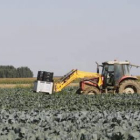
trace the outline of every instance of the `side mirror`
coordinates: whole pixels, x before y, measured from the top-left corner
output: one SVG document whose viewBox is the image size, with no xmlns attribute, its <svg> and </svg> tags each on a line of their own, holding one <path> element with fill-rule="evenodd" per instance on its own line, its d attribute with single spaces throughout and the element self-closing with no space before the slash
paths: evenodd
<svg viewBox="0 0 140 140">
<path fill-rule="evenodd" d="M 97 67 L 97 72 L 99 75 L 99 65 L 96 61 Z"/>
<path fill-rule="evenodd" d="M 99 75 L 99 67 L 97 67 L 97 72 Z"/>
</svg>

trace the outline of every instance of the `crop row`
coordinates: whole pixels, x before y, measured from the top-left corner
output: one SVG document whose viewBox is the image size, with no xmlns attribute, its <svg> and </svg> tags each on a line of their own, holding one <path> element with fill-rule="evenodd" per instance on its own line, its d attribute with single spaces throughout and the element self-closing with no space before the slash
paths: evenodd
<svg viewBox="0 0 140 140">
<path fill-rule="evenodd" d="M 41 93 L 33 93 L 31 89 L 18 88 L 16 89 L 0 89 L 0 140 L 50 140 L 139 140 L 140 136 L 140 95 L 138 94 L 129 95 L 123 94 L 112 94 L 90 95 L 91 96 L 83 95 L 75 95 L 76 88 L 68 88 L 59 93 L 56 93 L 52 95 L 49 95 Z"/>
<path fill-rule="evenodd" d="M 75 94 L 76 88 L 70 88 L 59 93 L 56 93 L 52 95 L 49 95 L 41 93 L 34 93 L 29 89 L 22 89 L 19 88 L 15 89 L 0 89 L 0 109 L 11 109 L 16 108 L 21 110 L 28 109 L 36 109 L 55 110 L 74 111 L 93 111 L 112 110 L 120 111 L 131 110 L 140 110 L 140 95 L 136 94 L 130 95 L 122 94 L 104 94 L 93 96 L 95 95 L 86 96 L 88 95 L 77 95 Z"/>
<path fill-rule="evenodd" d="M 36 79 L 37 78 L 0 78 L 0 84 L 32 84 Z M 56 77 L 55 76 L 54 80 L 57 81 L 60 79 Z"/>
<path fill-rule="evenodd" d="M 24 139 L 29 140 L 137 140 L 140 136 L 140 111 L 122 112 L 110 112 L 106 111 L 100 112 L 82 111 L 72 112 L 54 111 L 36 110 L 26 111 L 8 110 L 10 111 L 5 110 L 1 110 L 0 113 L 0 139 L 3 140 L 20 140 Z"/>
<path fill-rule="evenodd" d="M 0 78 L 0 84 L 29 84 L 33 83 L 36 79 L 37 78 Z"/>
<path fill-rule="evenodd" d="M 37 79 L 35 78 L 0 78 L 0 84 L 30 84 L 35 83 L 33 82 Z M 54 81 L 56 82 L 60 80 L 61 77 L 54 77 Z M 79 83 L 80 81 L 80 79 L 76 79 L 78 80 L 73 81 L 73 83 Z"/>
</svg>

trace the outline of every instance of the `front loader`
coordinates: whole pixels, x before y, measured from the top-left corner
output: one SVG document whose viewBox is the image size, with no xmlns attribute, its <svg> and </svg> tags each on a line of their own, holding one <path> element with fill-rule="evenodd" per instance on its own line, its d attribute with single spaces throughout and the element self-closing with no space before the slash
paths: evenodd
<svg viewBox="0 0 140 140">
<path fill-rule="evenodd" d="M 102 79 L 100 74 L 96 73 L 80 71 L 76 69 L 74 69 L 72 70 L 61 78 L 58 82 L 54 82 L 53 77 L 53 73 L 49 72 L 41 71 L 38 72 L 37 81 L 35 81 L 34 86 L 34 87 L 33 91 L 38 92 L 43 92 L 51 94 L 54 92 L 58 92 L 60 91 L 71 83 L 76 79 L 83 78 L 85 79 L 89 78 L 98 77 L 99 80 L 98 85 L 99 86 L 103 85 L 102 84 Z"/>
</svg>

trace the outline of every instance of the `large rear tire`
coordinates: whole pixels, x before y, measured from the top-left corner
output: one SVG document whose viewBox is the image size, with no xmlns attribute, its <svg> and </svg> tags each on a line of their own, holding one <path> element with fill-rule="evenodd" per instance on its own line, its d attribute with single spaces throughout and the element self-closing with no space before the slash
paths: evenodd
<svg viewBox="0 0 140 140">
<path fill-rule="evenodd" d="M 88 95 L 95 95 L 100 94 L 100 92 L 98 88 L 96 87 L 90 87 L 86 88 L 86 89 L 83 93 L 83 94 Z"/>
<path fill-rule="evenodd" d="M 127 80 L 123 81 L 120 85 L 119 89 L 119 93 L 132 94 L 136 93 L 140 93 L 140 87 L 137 81 L 133 80 Z"/>
</svg>

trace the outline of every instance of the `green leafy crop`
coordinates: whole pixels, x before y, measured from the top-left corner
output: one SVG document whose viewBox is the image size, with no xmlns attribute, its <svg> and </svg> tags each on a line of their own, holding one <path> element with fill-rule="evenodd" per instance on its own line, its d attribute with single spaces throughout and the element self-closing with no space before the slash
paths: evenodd
<svg viewBox="0 0 140 140">
<path fill-rule="evenodd" d="M 94 96 L 94 95 L 87 96 L 87 95 L 75 95 L 76 88 L 68 88 L 59 93 L 56 93 L 52 95 L 49 95 L 41 93 L 33 93 L 31 89 L 26 89 L 18 88 L 16 89 L 0 89 L 0 140 L 6 140 L 4 139 L 13 140 L 76 140 L 138 140 L 140 137 L 140 95 L 136 94 L 131 95 L 121 94 L 103 94 Z"/>
</svg>

